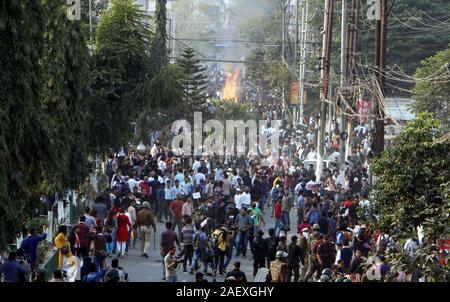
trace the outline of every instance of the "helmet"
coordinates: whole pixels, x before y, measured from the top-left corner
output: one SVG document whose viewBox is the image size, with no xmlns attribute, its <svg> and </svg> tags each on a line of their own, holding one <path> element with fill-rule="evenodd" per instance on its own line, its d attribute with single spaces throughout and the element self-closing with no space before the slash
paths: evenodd
<svg viewBox="0 0 450 302">
<path fill-rule="evenodd" d="M 282 251 L 278 251 L 276 254 L 276 258 L 284 258 L 288 256 L 288 254 L 286 252 Z"/>
<path fill-rule="evenodd" d="M 319 280 L 318 282 L 331 282 L 331 278 L 330 277 L 326 275 L 322 275 Z"/>
<path fill-rule="evenodd" d="M 317 223 L 313 225 L 313 230 L 320 230 L 320 228 L 319 223 L 318 225 Z"/>
<path fill-rule="evenodd" d="M 329 268 L 325 268 L 324 270 L 323 268 L 322 275 L 322 276 L 325 275 L 329 277 L 330 279 L 333 275 L 333 273 L 331 269 Z"/>
</svg>

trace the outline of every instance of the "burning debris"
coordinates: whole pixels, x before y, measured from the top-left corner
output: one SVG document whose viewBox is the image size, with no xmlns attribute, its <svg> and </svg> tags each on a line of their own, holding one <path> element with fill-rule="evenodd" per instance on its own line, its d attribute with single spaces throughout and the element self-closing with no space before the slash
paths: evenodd
<svg viewBox="0 0 450 302">
<path fill-rule="evenodd" d="M 234 72 L 232 74 L 229 67 L 227 67 L 226 74 L 226 78 L 223 90 L 223 92 L 222 96 L 223 100 L 230 101 L 238 102 L 239 101 L 238 90 L 238 82 L 240 73 L 240 69 L 237 67 L 234 68 Z"/>
</svg>

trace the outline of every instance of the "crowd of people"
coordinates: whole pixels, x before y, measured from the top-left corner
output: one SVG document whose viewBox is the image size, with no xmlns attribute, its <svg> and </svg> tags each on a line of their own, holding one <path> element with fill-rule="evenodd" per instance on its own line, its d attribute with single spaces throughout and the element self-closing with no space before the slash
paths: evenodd
<svg viewBox="0 0 450 302">
<path fill-rule="evenodd" d="M 313 165 L 304 166 L 304 160 L 315 159 L 315 130 L 313 122 L 308 129 L 298 135 L 291 130 L 283 133 L 285 140 L 280 157 L 270 166 L 260 165 L 263 156 L 225 158 L 205 153 L 201 156 L 179 158 L 169 149 L 155 140 L 153 146 L 144 152 L 129 151 L 110 155 L 104 164 L 104 171 L 109 180 L 109 185 L 86 210 L 79 222 L 69 230 L 62 225 L 53 241 L 59 252 L 58 270 L 54 274 L 54 281 L 69 279 L 88 282 L 104 280 L 124 281 L 128 279 L 118 263 L 120 257 L 126 257 L 129 248 L 140 238 L 142 258 L 148 258 L 151 239 L 155 237 L 157 223 L 166 223 L 159 243 L 163 280 L 176 282 L 178 269 L 196 276 L 196 281 L 204 281 L 204 275 L 221 276 L 227 281 L 247 281 L 245 274 L 240 269 L 241 261 L 234 261 L 232 270 L 228 269 L 233 260 L 253 259 L 253 277 L 264 275 L 267 281 L 278 282 L 318 281 L 322 282 L 339 281 L 347 282 L 372 281 L 417 281 L 421 277 L 419 271 L 390 274 L 390 258 L 402 250 L 410 256 L 421 243 L 418 238 L 412 238 L 401 248 L 392 237 L 394 230 L 376 229 L 373 224 L 375 218 L 369 197 L 368 175 L 370 166 L 370 151 L 366 143 L 367 138 L 361 129 L 356 129 L 352 155 L 348 157 L 343 168 L 336 159 L 323 167 L 318 179 Z M 0 271 L 6 281 L 16 281 L 19 277 L 11 277 L 10 269 L 22 273 L 17 261 L 25 253 L 34 264 L 37 242 L 45 237 L 36 235 L 34 230 L 30 230 L 29 239 L 24 240 L 23 249 L 11 255 L 7 263 L 2 265 Z M 107 257 L 113 257 L 110 267 L 105 264 Z M 72 269 L 82 262 L 81 271 Z M 43 274 L 36 270 L 38 278 Z"/>
</svg>

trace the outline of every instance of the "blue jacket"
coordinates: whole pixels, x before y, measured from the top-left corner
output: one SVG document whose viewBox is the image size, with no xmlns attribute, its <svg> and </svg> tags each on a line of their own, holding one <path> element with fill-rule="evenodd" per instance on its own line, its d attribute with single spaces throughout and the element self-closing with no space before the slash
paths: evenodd
<svg viewBox="0 0 450 302">
<path fill-rule="evenodd" d="M 82 282 L 102 282 L 102 280 L 105 275 L 107 271 L 106 269 L 102 269 L 96 272 L 92 272 L 87 275 L 83 278 Z"/>
<path fill-rule="evenodd" d="M 43 234 L 39 236 L 37 235 L 29 236 L 23 240 L 20 247 L 24 250 L 25 256 L 30 259 L 33 264 L 37 259 L 37 249 L 39 242 L 40 242 L 46 239 L 47 235 L 46 233 Z"/>
<path fill-rule="evenodd" d="M 21 265 L 15 260 L 12 261 L 9 261 L 1 265 L 0 266 L 0 275 L 3 274 L 5 283 L 6 282 L 18 282 L 20 281 L 20 277 L 18 277 L 22 274 L 23 276 L 26 272 L 25 268 Z"/>
</svg>

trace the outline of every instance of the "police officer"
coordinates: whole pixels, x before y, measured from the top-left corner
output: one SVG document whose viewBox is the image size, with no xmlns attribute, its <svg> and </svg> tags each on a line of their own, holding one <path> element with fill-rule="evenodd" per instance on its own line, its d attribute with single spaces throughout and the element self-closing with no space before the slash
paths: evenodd
<svg viewBox="0 0 450 302">
<path fill-rule="evenodd" d="M 288 255 L 287 253 L 282 251 L 278 251 L 276 255 L 276 260 L 271 262 L 268 276 L 268 280 L 271 282 L 286 282 L 287 264 L 286 266 L 285 260 Z"/>
</svg>

